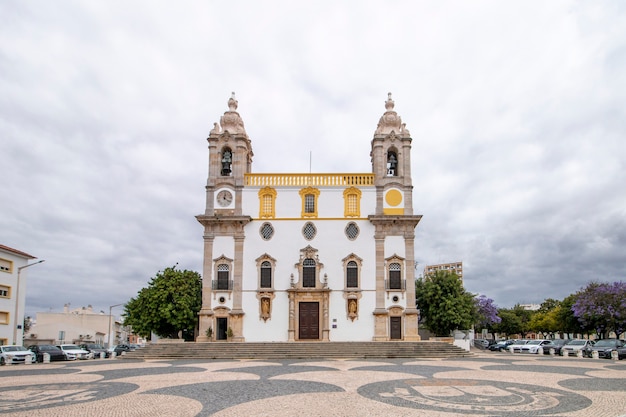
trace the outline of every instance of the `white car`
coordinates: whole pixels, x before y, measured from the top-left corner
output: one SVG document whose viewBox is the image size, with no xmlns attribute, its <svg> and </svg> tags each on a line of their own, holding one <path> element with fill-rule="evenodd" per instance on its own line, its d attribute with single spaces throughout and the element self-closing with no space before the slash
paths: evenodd
<svg viewBox="0 0 626 417">
<path fill-rule="evenodd" d="M 28 361 L 31 363 L 35 362 L 36 360 L 35 354 L 31 351 L 22 346 L 10 345 L 12 346 L 0 346 L 0 365 L 25 363 Z"/>
<path fill-rule="evenodd" d="M 87 359 L 89 358 L 89 352 L 83 349 L 76 345 L 72 344 L 63 344 L 58 346 L 63 352 L 66 358 L 66 360 Z"/>
<path fill-rule="evenodd" d="M 526 345 L 530 340 L 522 339 L 524 340 L 519 340 L 512 344 L 507 347 L 507 351 L 511 351 L 511 350 L 515 353 L 521 353 L 522 346 Z"/>
<path fill-rule="evenodd" d="M 543 346 L 549 344 L 551 340 L 543 339 L 536 339 L 530 341 L 521 347 L 521 353 L 526 353 L 537 354 L 539 353 L 539 349 L 543 348 Z"/>
</svg>

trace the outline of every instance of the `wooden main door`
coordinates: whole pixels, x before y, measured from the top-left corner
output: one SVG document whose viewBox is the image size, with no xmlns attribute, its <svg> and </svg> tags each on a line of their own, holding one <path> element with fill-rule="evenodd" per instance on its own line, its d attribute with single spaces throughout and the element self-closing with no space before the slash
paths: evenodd
<svg viewBox="0 0 626 417">
<path fill-rule="evenodd" d="M 319 302 L 299 302 L 299 324 L 298 337 L 300 340 L 304 339 L 309 340 L 319 340 Z"/>
<path fill-rule="evenodd" d="M 402 332 L 401 317 L 390 317 L 390 339 L 395 340 L 401 340 L 402 338 Z"/>
</svg>

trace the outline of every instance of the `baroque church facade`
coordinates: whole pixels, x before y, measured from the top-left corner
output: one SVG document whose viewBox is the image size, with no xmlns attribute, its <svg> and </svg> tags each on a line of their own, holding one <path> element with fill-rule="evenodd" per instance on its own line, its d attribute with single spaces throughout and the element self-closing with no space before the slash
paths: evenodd
<svg viewBox="0 0 626 417">
<path fill-rule="evenodd" d="M 414 285 L 415 277 L 414 244 L 415 229 L 422 216 L 413 214 L 411 168 L 411 136 L 395 110 L 390 93 L 371 142 L 371 173 L 252 173 L 253 149 L 233 95 L 228 101 L 228 109 L 211 131 L 208 138 L 209 161 L 205 213 L 195 217 L 204 226 L 203 288 L 197 341 L 222 340 L 259 342 L 420 340 Z"/>
</svg>

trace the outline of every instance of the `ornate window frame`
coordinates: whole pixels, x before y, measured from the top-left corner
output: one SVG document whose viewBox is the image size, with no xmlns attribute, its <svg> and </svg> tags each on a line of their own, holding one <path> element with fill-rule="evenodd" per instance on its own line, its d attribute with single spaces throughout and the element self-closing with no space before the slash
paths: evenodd
<svg viewBox="0 0 626 417">
<path fill-rule="evenodd" d="M 277 193 L 276 189 L 268 186 L 263 188 L 259 190 L 258 194 L 259 200 L 259 218 L 264 219 L 274 219 L 276 216 L 276 201 Z"/>
<path fill-rule="evenodd" d="M 345 189 L 343 193 L 344 201 L 344 217 L 360 217 L 360 202 L 362 194 L 361 190 L 355 187 L 350 187 Z"/>
<path fill-rule="evenodd" d="M 324 266 L 319 260 L 318 250 L 308 245 L 308 246 L 300 250 L 300 255 L 299 262 L 294 265 L 298 272 L 298 281 L 294 283 L 293 275 L 291 284 L 292 288 L 316 290 L 322 289 L 327 287 L 327 278 L 325 277 L 323 283 L 320 278 L 321 272 Z M 304 270 L 304 266 L 305 260 L 311 260 L 315 262 L 315 269 L 314 286 L 303 286 Z"/>
<path fill-rule="evenodd" d="M 385 287 L 386 291 L 402 291 L 402 292 L 406 291 L 405 266 L 405 259 L 400 257 L 397 254 L 385 259 Z M 391 276 L 391 272 L 399 272 L 399 283 L 391 282 L 396 280 L 396 278 Z"/>
<path fill-rule="evenodd" d="M 301 197 L 302 203 L 301 218 L 318 218 L 318 202 L 320 193 L 319 189 L 311 187 L 307 187 L 300 190 L 299 193 Z M 313 199 L 312 203 L 314 208 L 310 211 L 306 211 L 309 210 L 307 202 L 307 198 L 309 200 Z M 311 203 L 311 201 L 308 202 Z"/>
<path fill-rule="evenodd" d="M 212 290 L 215 292 L 232 292 L 233 288 L 233 259 L 228 258 L 223 255 L 213 260 L 214 264 L 214 276 L 215 278 L 212 282 Z M 220 276 L 219 272 L 226 272 L 228 273 L 227 278 L 227 288 L 225 289 L 219 287 L 223 287 L 223 283 L 221 283 Z"/>
<path fill-rule="evenodd" d="M 344 288 L 348 291 L 353 291 L 361 288 L 361 272 L 363 260 L 359 257 L 353 253 L 342 259 L 344 274 Z M 356 269 L 356 280 L 357 286 L 348 286 L 349 272 L 349 268 L 353 268 L 352 267 Z M 354 266 L 350 265 L 354 263 Z"/>
<path fill-rule="evenodd" d="M 276 264 L 276 259 L 275 259 L 266 253 L 261 256 L 254 261 L 256 261 L 258 280 L 257 287 L 259 291 L 267 292 L 274 291 L 275 277 L 274 273 Z M 270 286 L 263 287 L 262 284 L 263 279 L 262 275 L 263 275 L 264 264 L 269 264 L 270 276 Z"/>
</svg>

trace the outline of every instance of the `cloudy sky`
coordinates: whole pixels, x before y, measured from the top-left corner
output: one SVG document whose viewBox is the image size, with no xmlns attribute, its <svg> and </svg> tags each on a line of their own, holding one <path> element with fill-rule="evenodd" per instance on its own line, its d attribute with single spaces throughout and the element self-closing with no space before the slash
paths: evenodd
<svg viewBox="0 0 626 417">
<path fill-rule="evenodd" d="M 104 311 L 135 296 L 159 270 L 172 265 L 201 272 L 202 228 L 193 216 L 204 212 L 208 132 L 226 109 L 231 90 L 236 92 L 239 109 L 254 148 L 253 172 L 308 172 L 310 153 L 313 172 L 371 172 L 369 145 L 389 91 L 413 138 L 412 162 L 415 212 L 424 215 L 416 234 L 416 258 L 422 265 L 463 260 L 467 290 L 492 297 L 501 308 L 568 296 L 592 280 L 624 280 L 626 274 L 626 4 L 622 1 L 318 1 L 314 2 L 270 1 L 101 2 L 20 0 L 0 2 L 0 180 L 0 243 L 29 253 L 47 262 L 27 270 L 27 314 L 88 306 Z"/>
</svg>

